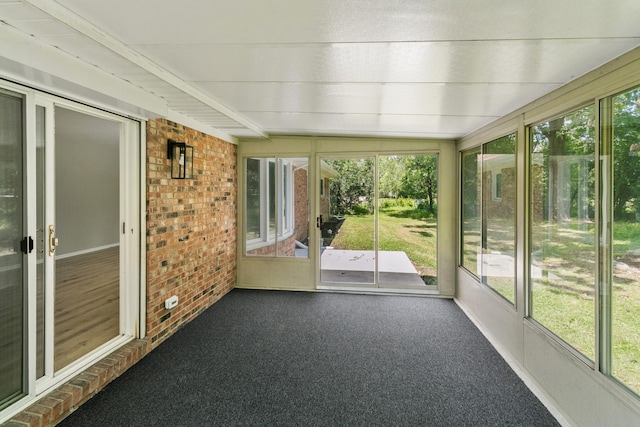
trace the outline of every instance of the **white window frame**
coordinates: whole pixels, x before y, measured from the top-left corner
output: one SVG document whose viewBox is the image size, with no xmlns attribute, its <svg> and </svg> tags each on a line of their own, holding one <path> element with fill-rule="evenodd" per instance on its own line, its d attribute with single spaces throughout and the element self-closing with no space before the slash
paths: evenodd
<svg viewBox="0 0 640 427">
<path fill-rule="evenodd" d="M 245 250 L 249 251 L 274 244 L 290 237 L 294 232 L 294 199 L 293 176 L 293 162 L 289 159 L 266 157 L 249 157 L 245 160 L 260 160 L 260 225 L 259 237 L 252 239 L 247 239 L 246 234 L 248 217 L 245 213 L 245 239 L 246 245 Z M 269 225 L 271 220 L 269 186 L 269 166 L 271 162 L 277 165 L 275 172 L 276 204 L 274 213 L 276 220 L 275 227 L 276 233 L 271 232 Z M 246 173 L 246 162 L 245 164 L 245 175 Z"/>
</svg>

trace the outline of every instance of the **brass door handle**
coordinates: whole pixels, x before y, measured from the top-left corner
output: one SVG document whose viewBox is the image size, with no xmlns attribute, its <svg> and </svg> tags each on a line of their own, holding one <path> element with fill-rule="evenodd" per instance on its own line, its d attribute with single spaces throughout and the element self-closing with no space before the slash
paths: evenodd
<svg viewBox="0 0 640 427">
<path fill-rule="evenodd" d="M 55 228 L 53 225 L 49 225 L 49 256 L 54 256 L 56 247 L 59 245 L 59 239 L 55 237 Z"/>
</svg>

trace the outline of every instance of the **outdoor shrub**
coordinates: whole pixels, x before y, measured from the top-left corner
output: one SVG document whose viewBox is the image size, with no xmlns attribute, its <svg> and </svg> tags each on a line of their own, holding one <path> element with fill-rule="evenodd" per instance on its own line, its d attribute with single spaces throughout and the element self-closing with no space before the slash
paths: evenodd
<svg viewBox="0 0 640 427">
<path fill-rule="evenodd" d="M 413 208 L 415 206 L 414 201 L 413 199 L 405 198 L 400 198 L 396 199 L 396 205 L 399 207 L 409 207 Z"/>
<path fill-rule="evenodd" d="M 368 206 L 365 204 L 361 204 L 353 206 L 353 214 L 356 215 L 368 215 L 370 212 Z"/>
<path fill-rule="evenodd" d="M 383 209 L 387 209 L 395 206 L 395 199 L 382 199 L 380 206 Z"/>
</svg>

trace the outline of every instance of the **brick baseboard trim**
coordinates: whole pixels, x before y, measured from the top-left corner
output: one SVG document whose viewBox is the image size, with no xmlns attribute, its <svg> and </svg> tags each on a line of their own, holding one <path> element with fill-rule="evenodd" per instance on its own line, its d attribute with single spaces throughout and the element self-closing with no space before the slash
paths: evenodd
<svg viewBox="0 0 640 427">
<path fill-rule="evenodd" d="M 130 342 L 116 350 L 42 397 L 35 403 L 4 423 L 0 424 L 0 427 L 46 427 L 55 426 L 74 411 L 81 405 L 145 356 L 150 351 L 151 347 L 148 339 L 138 339 Z"/>
</svg>

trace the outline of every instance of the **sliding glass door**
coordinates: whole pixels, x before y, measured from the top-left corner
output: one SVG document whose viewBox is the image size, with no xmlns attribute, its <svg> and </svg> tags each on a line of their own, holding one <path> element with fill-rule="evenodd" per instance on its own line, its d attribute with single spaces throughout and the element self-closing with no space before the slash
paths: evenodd
<svg viewBox="0 0 640 427">
<path fill-rule="evenodd" d="M 27 395 L 35 395 L 51 388 L 108 352 L 135 336 L 138 320 L 140 219 L 139 166 L 139 123 L 118 116 L 16 87 L 15 91 L 0 89 L 0 411 Z"/>
<path fill-rule="evenodd" d="M 25 261 L 23 251 L 29 251 L 29 239 L 23 240 L 26 227 L 24 215 L 25 195 L 23 180 L 23 164 L 24 160 L 23 147 L 23 115 L 24 101 L 23 96 L 0 90 L 0 410 L 24 394 L 25 347 L 24 343 L 25 333 Z"/>
<path fill-rule="evenodd" d="M 320 212 L 317 224 L 321 232 L 320 278 L 322 283 L 370 286 L 375 284 L 376 261 L 375 256 L 375 205 L 374 195 L 375 157 L 361 157 L 359 158 L 327 158 L 321 160 L 321 172 L 320 185 L 323 190 L 320 194 Z M 347 227 L 343 231 L 342 226 L 346 223 Z"/>
<path fill-rule="evenodd" d="M 120 239 L 121 235 L 120 216 L 120 122 L 57 106 L 55 110 L 54 159 L 48 163 L 48 170 L 53 172 L 48 182 L 56 182 L 47 198 L 52 216 L 46 222 L 46 231 L 50 244 L 47 256 L 53 261 L 54 314 L 54 371 L 56 372 L 114 338 L 120 334 Z"/>
<path fill-rule="evenodd" d="M 334 287 L 349 287 L 423 291 L 437 289 L 437 230 L 438 156 L 434 154 L 392 154 L 388 155 L 325 157 L 320 158 L 320 190 L 317 204 L 319 212 L 317 226 L 320 230 L 320 278 L 321 286 Z"/>
</svg>

